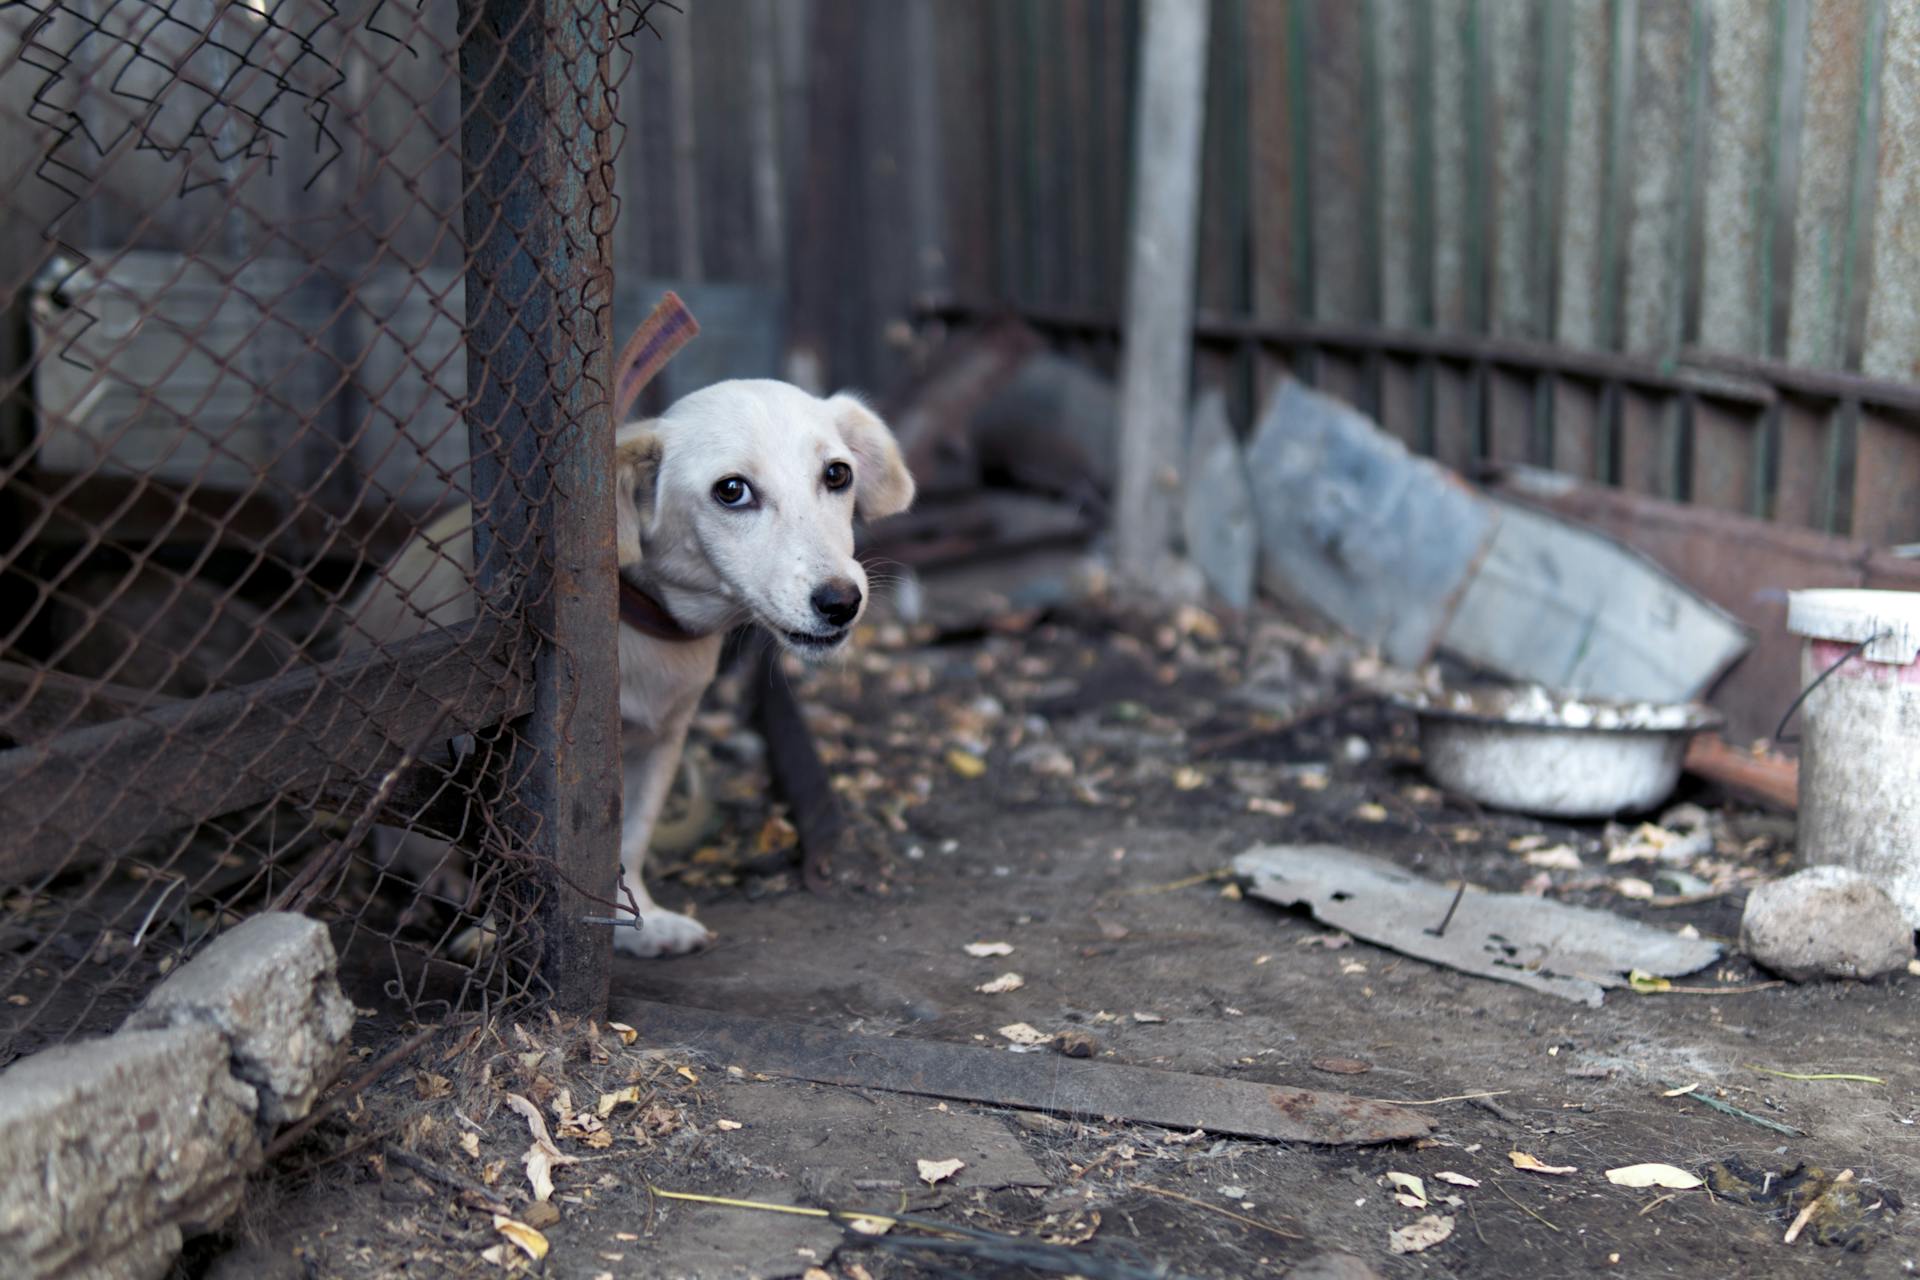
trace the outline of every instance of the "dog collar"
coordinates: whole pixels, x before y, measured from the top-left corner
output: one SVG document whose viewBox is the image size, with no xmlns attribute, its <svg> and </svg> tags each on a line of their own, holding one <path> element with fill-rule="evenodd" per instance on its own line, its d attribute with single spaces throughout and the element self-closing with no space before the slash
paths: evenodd
<svg viewBox="0 0 1920 1280">
<path fill-rule="evenodd" d="M 623 577 L 619 581 L 619 618 L 624 625 L 656 639 L 672 642 L 688 642 L 704 638 L 708 633 L 693 632 L 682 626 L 659 602 Z"/>
</svg>

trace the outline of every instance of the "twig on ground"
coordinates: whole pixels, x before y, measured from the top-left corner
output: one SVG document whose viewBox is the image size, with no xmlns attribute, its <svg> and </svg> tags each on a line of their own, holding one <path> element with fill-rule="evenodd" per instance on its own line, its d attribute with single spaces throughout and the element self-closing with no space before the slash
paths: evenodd
<svg viewBox="0 0 1920 1280">
<path fill-rule="evenodd" d="M 387 1143 L 382 1150 L 385 1158 L 470 1199 L 470 1206 L 476 1210 L 513 1216 L 503 1201 L 482 1186 L 437 1165 L 393 1143 Z"/>
<path fill-rule="evenodd" d="M 1561 1229 L 1539 1213 L 1526 1205 L 1505 1191 L 1498 1181 L 1489 1181 L 1494 1189 L 1512 1204 L 1553 1231 L 1559 1233 Z"/>
<path fill-rule="evenodd" d="M 1184 1194 L 1151 1184 L 1136 1184 L 1132 1189 L 1146 1192 L 1191 1205 L 1289 1240 L 1302 1240 L 1304 1236 L 1256 1219 L 1237 1213 Z"/>
<path fill-rule="evenodd" d="M 1850 1081 L 1881 1085 L 1887 1083 L 1883 1078 L 1869 1075 L 1845 1073 L 1797 1073 L 1768 1068 L 1751 1063 L 1741 1064 L 1750 1070 L 1781 1078 L 1798 1081 Z"/>
</svg>

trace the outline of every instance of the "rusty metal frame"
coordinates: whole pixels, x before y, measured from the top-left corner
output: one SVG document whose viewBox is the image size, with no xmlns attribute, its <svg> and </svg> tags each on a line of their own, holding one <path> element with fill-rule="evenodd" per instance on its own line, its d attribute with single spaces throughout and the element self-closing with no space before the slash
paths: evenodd
<svg viewBox="0 0 1920 1280">
<path fill-rule="evenodd" d="M 611 974 L 611 936 L 582 917 L 603 913 L 616 884 L 620 794 L 611 396 L 611 247 L 612 113 L 607 91 L 616 8 L 593 0 L 462 0 L 459 8 L 469 401 L 466 408 L 475 495 L 475 562 L 482 607 L 512 611 L 534 641 L 531 712 L 518 726 L 504 785 L 515 798 L 511 834 L 524 854 L 552 868 L 533 915 L 542 937 L 539 973 L 561 1008 L 594 1015 L 605 1007 Z"/>
</svg>

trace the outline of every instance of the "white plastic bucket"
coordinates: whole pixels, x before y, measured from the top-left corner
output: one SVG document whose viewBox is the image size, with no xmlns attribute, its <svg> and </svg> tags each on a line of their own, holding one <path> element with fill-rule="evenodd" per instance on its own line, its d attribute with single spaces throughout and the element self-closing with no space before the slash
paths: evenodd
<svg viewBox="0 0 1920 1280">
<path fill-rule="evenodd" d="M 1804 865 L 1836 864 L 1853 868 L 1877 881 L 1901 907 L 1910 925 L 1920 929 L 1920 593 L 1830 588 L 1790 593 L 1788 631 L 1804 639 L 1800 676 L 1806 689 L 1831 668 L 1833 672 L 1804 698 L 1799 781 L 1798 853 Z M 1857 655 L 1848 652 L 1869 640 Z"/>
</svg>

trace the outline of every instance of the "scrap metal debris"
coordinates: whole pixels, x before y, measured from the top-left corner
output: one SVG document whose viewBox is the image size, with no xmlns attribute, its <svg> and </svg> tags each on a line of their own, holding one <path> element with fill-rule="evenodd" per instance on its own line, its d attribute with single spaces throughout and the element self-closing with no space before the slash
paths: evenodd
<svg viewBox="0 0 1920 1280">
<path fill-rule="evenodd" d="M 1406 1108 L 1352 1096 L 1050 1055 L 1042 1061 L 969 1046 L 864 1035 L 631 1000 L 620 1001 L 620 1015 L 656 1044 L 692 1043 L 756 1072 L 811 1081 L 985 1103 L 1005 1107 L 1087 1117 L 1112 1117 L 1186 1132 L 1198 1128 L 1214 1134 L 1327 1145 L 1372 1144 L 1424 1137 L 1433 1127 L 1426 1118 Z"/>
<path fill-rule="evenodd" d="M 1256 846 L 1234 859 L 1234 871 L 1251 881 L 1250 894 L 1284 906 L 1307 904 L 1317 919 L 1365 940 L 1425 960 L 1598 1007 L 1606 989 L 1625 986 L 1632 971 L 1673 977 L 1694 972 L 1718 960 L 1723 948 L 1706 939 L 1688 938 L 1598 911 L 1524 895 L 1457 891 L 1404 871 L 1392 863 L 1335 845 Z"/>
</svg>

